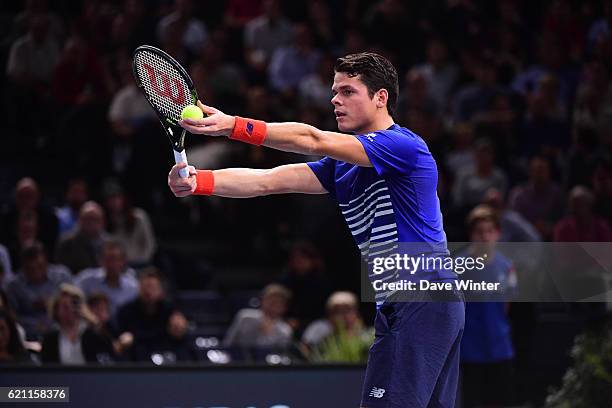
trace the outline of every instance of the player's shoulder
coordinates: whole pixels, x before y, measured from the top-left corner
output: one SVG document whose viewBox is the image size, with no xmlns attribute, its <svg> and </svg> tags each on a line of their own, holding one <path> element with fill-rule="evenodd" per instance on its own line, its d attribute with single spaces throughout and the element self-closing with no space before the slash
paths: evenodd
<svg viewBox="0 0 612 408">
<path fill-rule="evenodd" d="M 374 142 L 378 136 L 380 142 L 381 141 L 387 139 L 396 141 L 407 142 L 421 142 L 422 140 L 418 135 L 409 129 L 401 126 L 397 124 L 394 124 L 387 129 L 383 129 L 372 132 L 366 133 L 359 136 L 373 142 Z"/>
</svg>

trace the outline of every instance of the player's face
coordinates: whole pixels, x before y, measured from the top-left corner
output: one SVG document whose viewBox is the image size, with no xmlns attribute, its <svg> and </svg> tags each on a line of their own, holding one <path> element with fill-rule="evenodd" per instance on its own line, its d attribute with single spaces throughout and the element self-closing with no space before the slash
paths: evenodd
<svg viewBox="0 0 612 408">
<path fill-rule="evenodd" d="M 358 77 L 360 76 L 350 77 L 345 73 L 336 72 L 334 76 L 334 82 L 332 88 L 333 97 L 330 102 L 334 105 L 334 111 L 338 125 L 338 129 L 343 132 L 361 133 L 361 130 L 367 128 L 369 124 L 373 121 L 377 112 L 377 108 L 375 100 L 376 96 L 370 98 L 367 87 Z"/>
</svg>

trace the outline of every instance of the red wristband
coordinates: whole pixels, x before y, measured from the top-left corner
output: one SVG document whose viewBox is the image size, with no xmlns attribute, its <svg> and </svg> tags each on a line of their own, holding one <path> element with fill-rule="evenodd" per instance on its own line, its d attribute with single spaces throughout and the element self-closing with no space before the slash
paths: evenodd
<svg viewBox="0 0 612 408">
<path fill-rule="evenodd" d="M 250 119 L 237 116 L 235 118 L 235 125 L 229 137 L 231 139 L 238 140 L 247 143 L 257 145 L 261 145 L 266 137 L 267 129 L 267 124 L 263 121 Z"/>
<path fill-rule="evenodd" d="M 197 184 L 194 193 L 196 195 L 212 195 L 214 188 L 214 178 L 213 171 L 209 170 L 197 170 L 196 179 Z"/>
</svg>

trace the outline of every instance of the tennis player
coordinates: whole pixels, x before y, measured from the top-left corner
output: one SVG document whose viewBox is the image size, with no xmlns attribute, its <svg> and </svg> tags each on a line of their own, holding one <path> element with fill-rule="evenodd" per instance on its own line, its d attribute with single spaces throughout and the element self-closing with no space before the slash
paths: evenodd
<svg viewBox="0 0 612 408">
<path fill-rule="evenodd" d="M 208 116 L 200 120 L 183 120 L 180 126 L 192 133 L 213 136 L 226 136 L 234 140 L 290 152 L 326 156 L 317 162 L 285 165 L 265 170 L 241 168 L 214 170 L 196 170 L 189 165 L 189 178 L 180 178 L 178 171 L 186 164 L 176 164 L 169 173 L 168 184 L 175 195 L 181 197 L 193 194 L 240 198 L 286 193 L 330 194 L 335 198 L 357 244 L 366 261 L 376 254 L 391 253 L 399 242 L 434 244 L 446 250 L 446 239 L 436 190 L 438 175 L 436 164 L 426 144 L 418 135 L 394 123 L 393 116 L 398 97 L 398 83 L 397 72 L 388 60 L 374 53 L 358 53 L 339 58 L 336 63 L 331 101 L 340 133 L 324 131 L 303 123 L 267 123 L 258 120 L 228 115 L 214 108 L 198 104 Z M 458 378 L 460 342 L 464 324 L 464 304 L 461 297 L 452 302 L 399 302 L 389 300 L 390 291 L 377 291 L 376 338 L 370 350 L 360 406 L 369 408 L 384 407 L 454 407 Z M 453 278 L 440 272 L 439 280 Z"/>
</svg>

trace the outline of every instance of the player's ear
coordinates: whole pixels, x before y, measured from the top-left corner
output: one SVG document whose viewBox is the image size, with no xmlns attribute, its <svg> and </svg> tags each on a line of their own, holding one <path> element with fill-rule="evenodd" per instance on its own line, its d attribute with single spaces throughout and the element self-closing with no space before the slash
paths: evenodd
<svg viewBox="0 0 612 408">
<path fill-rule="evenodd" d="M 386 106 L 388 99 L 388 92 L 386 89 L 382 88 L 375 94 L 376 104 L 377 108 L 382 108 Z"/>
</svg>

